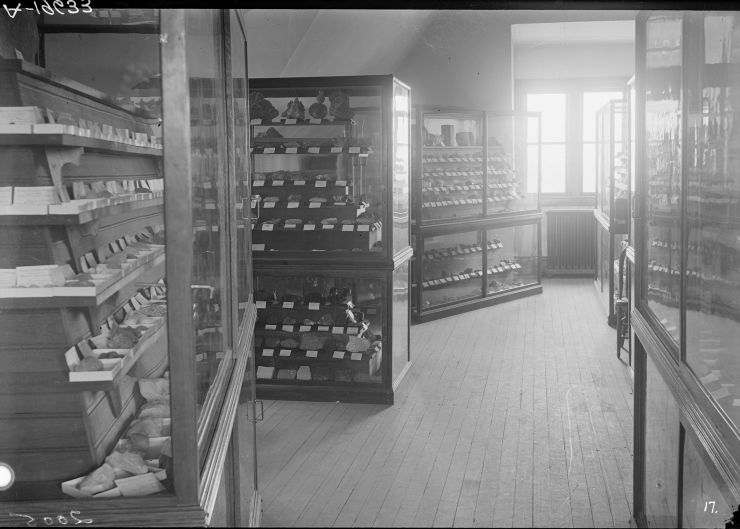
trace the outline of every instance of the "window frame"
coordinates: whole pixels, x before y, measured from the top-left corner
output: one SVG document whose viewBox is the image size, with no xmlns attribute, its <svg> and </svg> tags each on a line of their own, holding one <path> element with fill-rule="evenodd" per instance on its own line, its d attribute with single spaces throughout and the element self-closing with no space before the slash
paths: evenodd
<svg viewBox="0 0 740 529">
<path fill-rule="evenodd" d="M 611 77 L 607 78 L 538 79 L 534 80 L 515 80 L 515 111 L 526 112 L 527 94 L 544 93 L 564 93 L 566 97 L 565 166 L 565 192 L 541 192 L 544 204 L 564 202 L 569 204 L 582 203 L 590 206 L 595 200 L 596 192 L 583 192 L 583 93 L 588 92 L 621 92 L 627 98 L 629 77 Z"/>
</svg>

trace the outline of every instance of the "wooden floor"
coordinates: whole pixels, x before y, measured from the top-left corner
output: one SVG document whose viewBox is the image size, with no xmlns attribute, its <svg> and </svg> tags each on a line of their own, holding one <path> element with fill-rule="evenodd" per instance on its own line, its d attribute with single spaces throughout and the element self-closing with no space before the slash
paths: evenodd
<svg viewBox="0 0 740 529">
<path fill-rule="evenodd" d="M 412 327 L 412 366 L 397 394 L 394 406 L 277 401 L 265 402 L 265 420 L 258 424 L 259 481 L 263 502 L 263 526 L 432 526 L 531 527 L 628 527 L 632 508 L 632 387 L 628 369 L 615 355 L 615 331 L 606 325 L 606 316 L 590 280 L 545 280 L 543 294 Z"/>
</svg>

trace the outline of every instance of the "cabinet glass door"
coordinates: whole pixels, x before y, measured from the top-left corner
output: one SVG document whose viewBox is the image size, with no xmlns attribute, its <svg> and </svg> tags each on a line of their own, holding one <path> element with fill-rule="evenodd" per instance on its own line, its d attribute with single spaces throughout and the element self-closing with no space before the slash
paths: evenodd
<svg viewBox="0 0 740 529">
<path fill-rule="evenodd" d="M 647 192 L 645 196 L 646 204 L 646 284 L 644 289 L 647 306 L 655 315 L 671 338 L 678 344 L 680 339 L 681 229 L 680 223 L 681 169 L 681 107 L 682 29 L 683 19 L 680 13 L 650 14 L 646 21 L 645 92 L 639 96 L 645 98 L 645 135 Z"/>
<path fill-rule="evenodd" d="M 422 221 L 440 221 L 483 216 L 483 172 L 484 168 L 482 114 L 477 113 L 449 112 L 423 113 L 422 161 Z"/>
<path fill-rule="evenodd" d="M 740 340 L 740 187 L 740 127 L 737 120 L 740 112 L 740 83 L 738 76 L 738 53 L 732 49 L 740 44 L 740 17 L 736 14 L 707 14 L 692 19 L 690 36 L 696 44 L 697 55 L 691 62 L 688 87 L 687 180 L 686 214 L 688 228 L 686 274 L 686 361 L 707 390 L 725 411 L 736 426 L 740 427 L 740 357 L 736 348 Z"/>
</svg>

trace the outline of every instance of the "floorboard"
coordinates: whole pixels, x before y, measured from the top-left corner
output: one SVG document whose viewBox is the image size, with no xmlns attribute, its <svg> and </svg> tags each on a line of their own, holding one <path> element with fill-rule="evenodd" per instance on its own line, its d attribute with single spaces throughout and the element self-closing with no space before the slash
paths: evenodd
<svg viewBox="0 0 740 529">
<path fill-rule="evenodd" d="M 616 357 L 614 330 L 606 326 L 606 316 L 590 280 L 554 279 L 544 281 L 543 294 L 415 326 L 411 328 L 412 365 L 391 406 L 339 403 L 266 401 L 264 420 L 258 424 L 258 462 L 264 526 L 409 527 L 628 527 L 632 509 L 632 383 L 628 367 Z"/>
</svg>

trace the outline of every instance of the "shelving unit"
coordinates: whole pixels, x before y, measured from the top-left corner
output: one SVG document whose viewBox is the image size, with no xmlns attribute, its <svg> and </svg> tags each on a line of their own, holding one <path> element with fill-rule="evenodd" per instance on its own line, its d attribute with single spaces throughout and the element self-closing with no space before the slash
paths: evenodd
<svg viewBox="0 0 740 529">
<path fill-rule="evenodd" d="M 258 395 L 267 398 L 356 401 L 393 403 L 393 391 L 409 364 L 408 323 L 408 261 L 410 257 L 408 213 L 409 88 L 391 76 L 364 77 L 261 79 L 250 80 L 250 117 L 253 200 L 249 203 L 253 219 L 251 230 L 255 267 L 254 282 L 257 317 L 255 332 Z"/>
<path fill-rule="evenodd" d="M 100 10 L 40 20 L 42 62 L 63 72 L 76 60 L 86 73 L 102 67 L 106 74 L 88 78 L 101 86 L 121 74 L 120 97 L 114 97 L 21 60 L 0 60 L 0 337 L 0 460 L 11 467 L 15 481 L 0 491 L 0 525 L 74 522 L 73 512 L 96 526 L 247 526 L 258 522 L 261 509 L 255 471 L 254 423 L 245 419 L 255 417 L 253 335 L 257 310 L 252 301 L 248 166 L 248 120 L 244 23 L 238 10 Z M 145 58 L 153 73 L 149 79 L 128 87 L 130 67 Z M 106 53 L 79 54 L 85 45 L 98 44 Z M 203 72 L 203 53 L 219 57 Z M 117 56 L 123 41 L 130 49 Z M 136 87 L 147 86 L 145 98 Z"/>
<path fill-rule="evenodd" d="M 80 119 L 101 122 L 131 132 L 130 136 L 107 139 L 79 135 L 91 133 L 69 124 L 72 133 L 0 133 L 0 157 L 5 161 L 0 172 L 0 186 L 52 186 L 60 204 L 0 208 L 1 244 L 0 268 L 21 270 L 30 265 L 57 265 L 76 275 L 52 286 L 0 288 L 3 369 L 2 376 L 3 397 L 28 398 L 21 416 L 4 409 L 2 444 L 7 451 L 4 460 L 18 469 L 20 481 L 12 497 L 53 499 L 62 496 L 59 481 L 83 475 L 100 464 L 121 436 L 143 399 L 135 393 L 130 376 L 160 377 L 168 369 L 166 327 L 151 328 L 124 358 L 116 375 L 107 381 L 70 382 L 64 351 L 83 341 L 100 336 L 131 299 L 142 293 L 142 284 L 155 285 L 165 278 L 165 252 L 160 240 L 164 222 L 162 194 L 134 192 L 103 198 L 70 200 L 75 182 L 161 181 L 162 148 L 152 141 L 156 119 L 144 117 L 116 106 L 96 92 L 17 59 L 0 61 L 0 76 L 7 87 L 0 102 L 3 107 L 38 106 L 43 110 L 75 112 Z M 99 279 L 80 281 L 79 277 L 91 277 L 82 266 L 83 261 L 93 269 L 115 259 L 117 268 L 106 268 Z M 33 159 L 44 160 L 46 175 L 38 178 Z M 134 145 L 134 133 L 146 136 L 147 144 Z M 23 215 L 17 211 L 45 209 L 45 213 Z M 60 428 L 59 417 L 64 417 L 70 427 Z M 48 414 L 49 401 L 54 401 L 54 414 Z M 32 432 L 23 428 L 30 420 L 34 425 Z M 106 393 L 107 399 L 99 401 L 99 392 Z M 9 500 L 8 493 L 0 493 L 0 498 Z M 114 163 L 100 164 L 101 157 Z"/>
<path fill-rule="evenodd" d="M 541 292 L 539 269 L 539 221 L 539 166 L 526 168 L 524 145 L 527 123 L 535 129 L 529 133 L 539 136 L 539 117 L 534 115 L 497 115 L 480 111 L 425 107 L 417 109 L 418 147 L 415 153 L 412 223 L 416 251 L 412 271 L 413 321 L 422 322 L 522 296 Z"/>
</svg>

